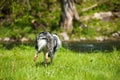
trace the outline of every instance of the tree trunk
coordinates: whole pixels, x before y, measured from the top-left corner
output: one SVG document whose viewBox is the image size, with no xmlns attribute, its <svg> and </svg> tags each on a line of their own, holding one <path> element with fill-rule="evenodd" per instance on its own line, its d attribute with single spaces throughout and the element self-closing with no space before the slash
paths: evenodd
<svg viewBox="0 0 120 80">
<path fill-rule="evenodd" d="M 71 32 L 73 29 L 73 19 L 78 20 L 76 21 L 80 22 L 78 13 L 76 9 L 75 4 L 76 0 L 60 0 L 61 6 L 61 18 L 59 24 L 59 26 L 63 28 L 65 32 Z"/>
</svg>

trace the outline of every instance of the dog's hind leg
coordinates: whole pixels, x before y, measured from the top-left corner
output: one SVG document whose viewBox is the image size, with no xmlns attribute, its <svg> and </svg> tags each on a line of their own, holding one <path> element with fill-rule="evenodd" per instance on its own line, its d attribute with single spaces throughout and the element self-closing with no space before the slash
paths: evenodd
<svg viewBox="0 0 120 80">
<path fill-rule="evenodd" d="M 44 51 L 44 66 L 46 67 L 47 66 L 48 58 L 48 51 L 46 54 Z"/>
<path fill-rule="evenodd" d="M 50 54 L 51 63 L 53 63 L 53 61 L 54 55 L 52 54 Z"/>
<path fill-rule="evenodd" d="M 55 50 L 50 54 L 51 62 L 52 63 L 53 63 L 55 54 L 56 51 Z"/>
<path fill-rule="evenodd" d="M 51 64 L 53 62 L 55 54 L 57 50 L 56 45 L 53 49 L 53 50 L 50 56 L 51 60 Z"/>
</svg>

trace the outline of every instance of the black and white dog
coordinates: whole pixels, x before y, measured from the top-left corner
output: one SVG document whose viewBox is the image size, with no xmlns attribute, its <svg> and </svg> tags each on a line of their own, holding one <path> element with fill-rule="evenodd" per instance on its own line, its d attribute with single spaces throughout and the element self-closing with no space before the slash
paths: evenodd
<svg viewBox="0 0 120 80">
<path fill-rule="evenodd" d="M 36 38 L 36 52 L 34 58 L 34 60 L 35 62 L 38 56 L 38 53 L 42 51 L 43 51 L 44 55 L 44 65 L 47 65 L 48 57 L 49 56 L 51 60 L 52 63 L 53 61 L 53 59 L 57 49 L 61 46 L 61 42 L 59 38 L 56 34 L 52 34 L 48 32 L 42 32 L 38 34 Z"/>
</svg>

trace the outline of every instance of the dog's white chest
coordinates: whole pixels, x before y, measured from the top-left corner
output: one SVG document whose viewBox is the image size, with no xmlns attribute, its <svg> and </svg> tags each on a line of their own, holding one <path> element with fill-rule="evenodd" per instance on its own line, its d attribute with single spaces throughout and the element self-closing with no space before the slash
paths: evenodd
<svg viewBox="0 0 120 80">
<path fill-rule="evenodd" d="M 40 50 L 44 48 L 46 48 L 46 44 L 47 44 L 46 40 L 38 40 L 38 46 L 39 50 Z"/>
</svg>

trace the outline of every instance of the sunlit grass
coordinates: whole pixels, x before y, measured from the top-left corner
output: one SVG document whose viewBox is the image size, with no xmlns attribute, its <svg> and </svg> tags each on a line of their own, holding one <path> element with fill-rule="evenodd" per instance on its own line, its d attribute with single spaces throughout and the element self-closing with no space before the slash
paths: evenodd
<svg viewBox="0 0 120 80">
<path fill-rule="evenodd" d="M 45 68 L 42 63 L 43 59 L 43 54 L 39 54 L 39 57 L 36 63 L 34 62 L 33 61 L 35 50 L 33 47 L 25 46 L 22 46 L 18 47 L 14 47 L 13 49 L 9 50 L 2 48 L 4 49 L 0 49 L 0 80 L 119 80 L 120 78 L 120 51 L 113 50 L 115 51 L 107 53 L 102 52 L 84 53 L 79 53 L 75 52 L 62 48 L 59 50 L 58 51 L 53 64 L 48 64 L 47 68 L 46 66 Z"/>
</svg>

